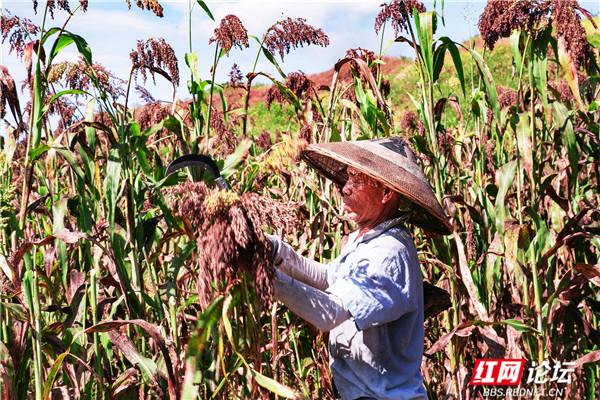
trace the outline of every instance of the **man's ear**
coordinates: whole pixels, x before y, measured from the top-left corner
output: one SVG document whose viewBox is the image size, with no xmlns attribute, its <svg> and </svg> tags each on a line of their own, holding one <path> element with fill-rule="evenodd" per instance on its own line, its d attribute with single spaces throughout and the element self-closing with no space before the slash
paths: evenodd
<svg viewBox="0 0 600 400">
<path fill-rule="evenodd" d="M 390 189 L 386 187 L 384 187 L 383 195 L 382 200 L 382 204 L 386 204 L 391 201 L 393 200 L 395 192 Z"/>
</svg>

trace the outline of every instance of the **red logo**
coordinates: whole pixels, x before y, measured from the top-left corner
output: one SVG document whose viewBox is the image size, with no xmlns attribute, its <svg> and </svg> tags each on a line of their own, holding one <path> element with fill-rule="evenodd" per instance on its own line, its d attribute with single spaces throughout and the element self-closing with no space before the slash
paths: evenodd
<svg viewBox="0 0 600 400">
<path fill-rule="evenodd" d="M 520 384 L 523 372 L 525 361 L 524 359 L 476 359 L 473 374 L 469 385 L 493 385 L 516 386 Z"/>
</svg>

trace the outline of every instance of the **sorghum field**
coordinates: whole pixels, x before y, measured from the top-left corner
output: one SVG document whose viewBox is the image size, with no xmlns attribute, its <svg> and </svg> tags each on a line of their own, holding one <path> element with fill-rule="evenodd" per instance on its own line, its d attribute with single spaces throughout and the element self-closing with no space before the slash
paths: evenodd
<svg viewBox="0 0 600 400">
<path fill-rule="evenodd" d="M 535 389 L 535 397 L 545 398 L 550 388 L 563 389 L 562 399 L 596 399 L 600 396 L 600 115 L 598 111 L 600 31 L 594 18 L 574 0 L 501 0 L 488 2 L 478 22 L 480 36 L 462 44 L 436 34 L 444 9 L 427 9 L 417 0 L 395 0 L 380 7 L 373 35 L 394 31 L 397 46 L 407 46 L 415 55 L 392 72 L 381 49 L 349 49 L 325 80 L 280 68 L 281 60 L 307 46 L 328 46 L 328 33 L 300 18 L 281 18 L 266 31 L 249 34 L 235 14 L 214 22 L 214 35 L 200 39 L 214 46 L 212 71 L 199 72 L 197 53 L 176 54 L 164 38 L 141 39 L 131 53 L 130 75 L 117 77 L 94 59 L 94 51 L 81 34 L 70 30 L 69 23 L 94 5 L 87 1 L 33 1 L 32 5 L 44 18 L 41 26 L 3 9 L 1 20 L 2 46 L 20 57 L 28 79 L 16 83 L 7 68 L 0 65 L 0 145 L 0 398 L 5 399 L 192 399 L 333 398 L 325 337 L 273 300 L 265 232 L 277 232 L 307 256 L 326 262 L 336 256 L 351 226 L 340 213 L 339 190 L 297 160 L 306 144 L 400 135 L 409 140 L 454 226 L 452 235 L 443 237 L 414 228 L 424 279 L 444 291 L 431 289 L 427 297 L 426 342 L 422 370 L 431 399 L 484 398 L 481 386 L 469 386 L 476 358 L 525 358 L 524 386 Z M 246 49 L 250 42 L 259 44 L 259 53 L 237 52 L 230 56 L 269 60 L 279 73 L 232 70 L 229 83 L 214 81 L 219 62 L 233 48 Z M 554 379 L 526 383 L 529 368 L 572 362 L 569 385 Z M 173 102 L 155 102 L 147 89 L 155 79 L 173 84 Z M 140 7 L 159 17 L 164 13 L 159 0 L 125 0 L 122 7 Z M 214 21 L 209 5 L 200 0 L 190 2 L 190 11 Z M 79 59 L 55 61 L 64 49 L 77 50 Z M 190 154 L 208 155 L 215 161 L 223 180 L 203 160 Z M 133 108 L 129 97 L 139 91 L 148 104 Z M 274 83 L 263 90 L 252 83 L 259 76 Z M 188 93 L 176 92 L 180 80 L 187 80 Z M 56 10 L 68 11 L 69 19 L 53 18 Z M 189 69 L 180 71 L 176 60 L 183 58 Z"/>
</svg>

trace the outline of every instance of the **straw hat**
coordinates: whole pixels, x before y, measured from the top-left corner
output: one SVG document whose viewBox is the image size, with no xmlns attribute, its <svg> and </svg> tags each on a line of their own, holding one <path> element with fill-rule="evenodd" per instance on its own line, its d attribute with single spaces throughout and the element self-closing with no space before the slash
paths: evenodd
<svg viewBox="0 0 600 400">
<path fill-rule="evenodd" d="M 332 180 L 338 185 L 343 186 L 347 179 L 346 167 L 350 166 L 379 181 L 411 201 L 413 208 L 408 221 L 429 231 L 448 235 L 452 229 L 449 220 L 435 196 L 429 183 L 418 163 L 416 158 L 404 140 L 399 137 L 390 137 L 381 139 L 315 144 L 308 146 L 302 153 L 302 158 L 326 177 Z"/>
</svg>

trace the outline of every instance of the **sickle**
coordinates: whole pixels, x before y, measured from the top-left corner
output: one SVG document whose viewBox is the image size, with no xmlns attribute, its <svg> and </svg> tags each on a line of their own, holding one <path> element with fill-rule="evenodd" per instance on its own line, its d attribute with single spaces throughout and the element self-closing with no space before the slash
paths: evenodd
<svg viewBox="0 0 600 400">
<path fill-rule="evenodd" d="M 215 182 L 220 189 L 230 190 L 230 186 L 220 174 L 217 164 L 208 156 L 200 154 L 188 154 L 177 158 L 169 164 L 166 170 L 166 177 L 177 171 L 186 167 L 199 166 L 209 170 L 215 177 Z"/>
</svg>

